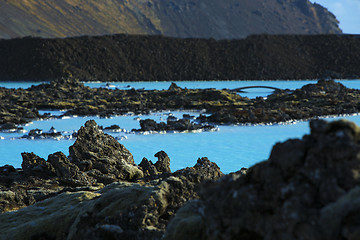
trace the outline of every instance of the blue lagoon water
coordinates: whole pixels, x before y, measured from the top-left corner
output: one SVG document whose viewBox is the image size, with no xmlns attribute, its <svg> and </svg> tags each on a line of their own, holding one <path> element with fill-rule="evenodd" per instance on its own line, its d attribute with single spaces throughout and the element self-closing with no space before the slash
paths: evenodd
<svg viewBox="0 0 360 240">
<path fill-rule="evenodd" d="M 305 134 L 309 133 L 308 121 L 299 121 L 292 124 L 274 125 L 240 126 L 219 126 L 219 131 L 212 132 L 153 134 L 148 135 L 125 133 L 107 133 L 117 137 L 123 136 L 123 140 L 119 141 L 134 155 L 135 163 L 140 163 L 143 157 L 156 162 L 154 154 L 163 149 L 170 157 L 172 171 L 194 165 L 199 157 L 207 157 L 212 161 L 216 162 L 224 173 L 236 171 L 243 167 L 249 167 L 268 158 L 274 144 L 292 138 L 300 138 Z M 41 140 L 13 139 L 21 136 L 25 133 L 0 133 L 0 157 L 0 166 L 10 164 L 16 167 L 20 167 L 22 161 L 21 152 L 32 152 L 46 159 L 49 154 L 60 151 L 68 155 L 68 148 L 74 143 L 75 139 L 67 140 Z M 153 118 L 158 121 L 166 121 L 170 111 L 140 116 L 135 115 L 117 116 L 110 118 L 101 118 L 97 116 L 87 117 L 76 117 L 61 119 L 42 120 L 36 121 L 24 127 L 26 131 L 37 128 L 47 131 L 53 126 L 58 131 L 65 131 L 69 133 L 79 129 L 88 119 L 93 119 L 100 125 L 105 127 L 115 124 L 129 131 L 134 128 L 140 128 L 139 119 Z M 263 85 L 294 89 L 316 81 L 302 81 L 298 82 L 284 81 L 248 81 L 244 82 L 236 81 L 225 81 L 223 82 L 177 82 L 178 86 L 190 88 L 235 88 L 247 85 Z M 155 82 L 151 84 L 129 83 L 135 88 L 156 86 L 157 89 L 161 89 L 160 84 L 165 89 L 169 87 L 170 83 Z M 360 88 L 360 80 L 341 81 L 344 85 L 354 88 Z M 256 90 L 252 96 L 266 96 L 270 92 Z M 360 124 L 360 116 L 346 116 L 345 118 Z M 185 112 L 171 112 L 177 117 L 181 117 Z M 198 116 L 201 112 L 190 112 L 191 115 Z M 51 112 L 55 115 L 61 115 L 61 112 Z M 332 120 L 336 118 L 328 118 Z"/>
</svg>

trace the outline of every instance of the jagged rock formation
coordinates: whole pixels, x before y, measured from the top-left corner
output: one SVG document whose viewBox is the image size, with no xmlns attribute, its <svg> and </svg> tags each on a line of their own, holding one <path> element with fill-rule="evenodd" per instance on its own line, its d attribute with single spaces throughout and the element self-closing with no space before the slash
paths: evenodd
<svg viewBox="0 0 360 240">
<path fill-rule="evenodd" d="M 199 159 L 195 166 L 171 173 L 170 168 L 170 159 L 163 150 L 154 155 L 159 159 L 154 165 L 158 170 L 147 174 L 147 178 L 131 178 L 131 182 L 121 180 L 122 174 L 114 180 L 114 163 L 103 165 L 104 159 L 114 156 L 124 159 L 125 154 L 129 160 L 131 154 L 125 149 L 114 144 L 111 137 L 106 137 L 102 135 L 93 121 L 88 121 L 81 130 L 80 136 L 77 141 L 72 147 L 76 149 L 77 156 L 83 156 L 91 154 L 91 150 L 98 149 L 98 157 L 95 153 L 87 157 L 92 160 L 93 169 L 84 169 L 81 163 L 71 161 L 61 152 L 50 154 L 47 161 L 33 154 L 23 154 L 24 161 L 22 170 L 7 166 L 0 167 L 0 213 L 0 239 L 102 239 L 160 239 L 164 232 L 170 218 L 175 215 L 176 211 L 188 201 L 198 198 L 197 190 L 202 183 L 216 180 L 223 176 L 218 166 L 205 158 Z M 109 172 L 103 174 L 103 179 L 92 172 L 98 163 Z M 106 186 L 100 183 L 105 177 L 113 182 L 105 182 Z M 121 168 L 128 168 L 122 163 L 116 167 L 121 172 Z M 145 173 L 145 167 L 137 170 Z M 89 145 L 87 149 L 78 145 Z"/>
<path fill-rule="evenodd" d="M 0 204 L 13 203 L 27 196 L 34 197 L 26 203 L 31 206 L 12 212 L 0 213 L 0 239 L 169 239 L 173 240 L 182 239 L 307 239 L 312 240 L 359 239 L 360 197 L 359 179 L 360 165 L 360 128 L 351 122 L 343 120 L 328 122 L 321 120 L 310 121 L 311 133 L 300 139 L 291 139 L 275 145 L 268 160 L 255 165 L 247 170 L 243 170 L 223 176 L 217 165 L 205 158 L 199 159 L 194 167 L 182 169 L 174 173 L 165 172 L 140 179 L 136 182 L 119 181 L 106 186 L 90 185 L 81 188 L 68 186 L 62 192 L 55 192 L 56 185 L 49 185 L 48 175 L 37 182 L 35 176 L 22 176 L 19 171 L 10 166 L 0 167 Z M 23 192 L 14 192 L 13 187 L 25 177 L 27 185 L 22 186 Z M 162 159 L 168 158 L 164 152 L 158 152 L 158 157 Z M 60 158 L 64 160 L 64 156 L 57 154 L 53 158 Z M 28 159 L 35 159 L 34 155 L 29 155 Z M 12 209 L 6 208 L 1 211 L 7 211 Z"/>
<path fill-rule="evenodd" d="M 60 0 L 45 2 L 38 0 L 25 1 L 18 0 L 0 1 L 0 38 L 9 38 L 29 36 L 54 37 L 62 37 L 86 35 L 99 35 L 119 33 L 138 34 L 159 34 L 176 37 L 194 37 L 224 39 L 242 38 L 252 34 L 295 34 L 341 33 L 336 17 L 326 9 L 317 4 L 313 4 L 306 0 L 268 0 L 264 1 L 244 0 L 202 0 L 198 1 L 192 0 L 179 0 L 175 1 L 153 0 L 129 1 L 106 0 L 99 2 L 79 0 Z"/>
<path fill-rule="evenodd" d="M 201 39 L 178 39 L 155 36 L 142 36 L 114 35 L 99 37 L 84 37 L 60 39 L 46 39 L 30 38 L 6 40 L 0 40 L 0 80 L 44 81 L 57 79 L 63 77 L 88 81 L 151 81 L 192 80 L 231 80 L 242 79 L 249 80 L 266 79 L 270 80 L 279 79 L 308 79 L 331 78 L 355 79 L 360 77 L 360 37 L 351 35 L 319 35 L 315 36 L 301 35 L 267 35 L 251 36 L 242 40 L 220 41 Z"/>
<path fill-rule="evenodd" d="M 88 174 L 105 183 L 110 183 L 119 179 L 126 180 L 131 180 L 139 178 L 143 176 L 142 171 L 135 166 L 132 154 L 121 144 L 112 137 L 110 135 L 104 134 L 94 120 L 90 120 L 86 122 L 84 127 L 81 127 L 78 133 L 76 142 L 69 148 L 69 159 L 83 171 L 89 171 Z"/>
</svg>

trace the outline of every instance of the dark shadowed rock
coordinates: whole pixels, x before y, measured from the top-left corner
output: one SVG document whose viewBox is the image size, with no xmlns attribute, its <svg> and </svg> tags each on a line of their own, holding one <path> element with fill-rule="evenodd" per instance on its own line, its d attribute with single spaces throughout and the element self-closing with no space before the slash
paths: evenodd
<svg viewBox="0 0 360 240">
<path fill-rule="evenodd" d="M 44 178 L 54 177 L 55 175 L 55 170 L 53 166 L 48 162 L 33 153 L 29 153 L 23 152 L 25 153 L 21 153 L 23 160 L 22 164 L 21 165 L 23 170 L 26 175 L 30 176 L 34 176 Z"/>
<path fill-rule="evenodd" d="M 158 161 L 154 164 L 158 172 L 171 172 L 170 165 L 170 159 L 167 154 L 163 151 L 158 151 L 154 156 L 158 158 Z"/>
<path fill-rule="evenodd" d="M 176 176 L 181 175 L 185 176 L 191 181 L 197 183 L 204 182 L 210 180 L 216 180 L 225 175 L 220 171 L 220 169 L 216 163 L 209 161 L 208 158 L 204 157 L 198 159 L 196 164 L 192 167 L 188 167 L 177 171 L 173 174 Z"/>
<path fill-rule="evenodd" d="M 81 127 L 78 133 L 76 142 L 69 148 L 69 159 L 78 166 L 81 171 L 92 171 L 88 173 L 102 182 L 104 178 L 108 179 L 104 182 L 108 183 L 117 179 L 132 180 L 143 176 L 142 172 L 134 163 L 133 155 L 121 144 L 111 136 L 103 133 L 95 121 L 91 120 L 86 122 L 84 127 Z"/>
<path fill-rule="evenodd" d="M 156 167 L 155 166 L 152 162 L 145 158 L 144 157 L 139 165 L 141 167 L 145 177 L 148 176 L 153 176 L 159 174 L 159 172 L 158 172 Z"/>
<path fill-rule="evenodd" d="M 45 235 L 49 239 L 145 239 L 161 239 L 168 222 L 186 202 L 198 198 L 197 190 L 201 182 L 197 181 L 204 172 L 213 172 L 205 168 L 214 168 L 214 163 L 203 161 L 190 171 L 180 171 L 175 175 L 165 174 L 148 182 L 139 181 L 138 183 L 122 182 L 113 183 L 96 192 L 85 190 L 65 192 L 36 204 L 13 213 L 6 213 L 0 214 L 0 238 L 6 236 L 12 239 L 23 239 L 25 235 L 30 239 Z M 11 198 L 14 194 L 10 192 L 5 195 Z M 206 175 L 207 180 L 211 180 L 211 175 Z"/>
<path fill-rule="evenodd" d="M 356 239 L 360 236 L 358 228 L 360 216 L 359 212 L 360 206 L 359 176 L 360 168 L 360 128 L 353 123 L 344 120 L 331 122 L 320 120 L 311 122 L 311 134 L 305 136 L 301 139 L 293 139 L 275 145 L 271 153 L 269 160 L 258 164 L 248 169 L 245 175 L 238 173 L 226 176 L 214 183 L 206 184 L 201 190 L 199 202 L 179 211 L 180 215 L 169 225 L 167 239 L 193 239 L 201 234 L 202 238 L 196 239 L 314 239 Z M 179 237 L 173 234 L 181 229 L 185 229 L 188 235 Z"/>
<path fill-rule="evenodd" d="M 212 125 L 200 124 L 195 123 L 186 118 L 180 119 L 177 118 L 173 116 L 169 116 L 166 123 L 164 122 L 157 123 L 155 120 L 151 119 L 140 120 L 140 129 L 134 129 L 131 131 L 138 132 L 155 132 L 166 131 L 164 132 L 171 131 L 169 132 L 175 131 L 186 132 L 198 130 L 209 131 L 213 131 L 217 129 Z"/>
<path fill-rule="evenodd" d="M 170 91 L 180 91 L 183 89 L 176 84 L 177 83 L 172 82 L 169 88 L 167 89 Z"/>
<path fill-rule="evenodd" d="M 16 172 L 16 170 L 13 166 L 9 165 L 5 165 L 1 167 L 0 168 L 0 175 L 9 175 L 11 173 Z"/>
<path fill-rule="evenodd" d="M 53 154 L 50 154 L 48 157 L 48 162 L 51 163 L 54 168 L 55 168 L 56 174 L 58 177 L 69 178 L 76 178 L 77 173 L 79 172 L 79 168 L 74 164 L 70 162 L 68 158 L 61 152 L 57 152 Z"/>
</svg>

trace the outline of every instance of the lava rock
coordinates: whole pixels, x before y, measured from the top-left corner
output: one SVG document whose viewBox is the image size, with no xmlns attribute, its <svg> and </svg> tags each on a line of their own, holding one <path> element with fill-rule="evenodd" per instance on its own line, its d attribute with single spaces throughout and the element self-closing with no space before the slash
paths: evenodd
<svg viewBox="0 0 360 240">
<path fill-rule="evenodd" d="M 183 210 L 179 210 L 179 216 L 169 223 L 165 239 L 193 239 L 201 235 L 201 239 L 333 239 L 355 239 L 359 237 L 358 224 L 360 204 L 359 178 L 360 166 L 359 156 L 360 152 L 360 128 L 353 123 L 343 120 L 331 122 L 320 120 L 311 123 L 311 134 L 305 136 L 301 139 L 293 139 L 274 145 L 269 160 L 260 163 L 248 169 L 246 174 L 238 173 L 225 176 L 218 181 L 206 184 L 200 189 L 200 200 Z M 186 236 L 177 232 L 181 229 L 186 229 Z"/>
<path fill-rule="evenodd" d="M 55 169 L 56 175 L 61 178 L 75 178 L 78 172 L 79 172 L 79 168 L 74 164 L 70 162 L 68 158 L 61 152 L 57 152 L 53 154 L 49 154 L 47 162 L 51 163 L 52 165 Z"/>
<path fill-rule="evenodd" d="M 69 148 L 69 157 L 70 161 L 77 165 L 81 171 L 98 170 L 98 171 L 93 171 L 94 176 L 99 175 L 99 180 L 102 174 L 108 175 L 113 175 L 114 179 L 133 180 L 143 176 L 142 172 L 134 163 L 133 155 L 121 144 L 111 136 L 103 133 L 94 120 L 90 120 L 86 122 L 84 127 L 81 127 L 78 133 L 76 142 Z"/>
<path fill-rule="evenodd" d="M 170 159 L 167 154 L 163 151 L 158 151 L 154 156 L 158 158 L 158 160 L 154 165 L 156 168 L 158 172 L 171 172 L 170 165 Z"/>
<path fill-rule="evenodd" d="M 44 160 L 46 159 L 41 158 L 33 153 L 29 153 L 23 152 L 25 153 L 21 153 L 23 160 L 21 166 L 24 172 L 27 176 L 34 176 L 42 178 L 47 178 L 56 176 L 55 175 L 55 170 L 53 166 L 48 162 Z"/>
<path fill-rule="evenodd" d="M 159 174 L 158 170 L 152 162 L 145 158 L 144 157 L 139 165 L 141 167 L 145 177 L 150 176 L 154 176 Z"/>
<path fill-rule="evenodd" d="M 187 172 L 178 172 L 177 176 L 169 175 L 163 178 L 154 179 L 150 182 L 144 183 L 118 182 L 110 184 L 104 188 L 95 192 L 87 190 L 73 191 L 67 191 L 33 205 L 11 213 L 0 214 L 0 238 L 7 236 L 12 239 L 20 239 L 27 235 L 29 239 L 44 235 L 49 239 L 57 238 L 64 239 L 161 239 L 164 233 L 167 224 L 179 208 L 189 201 L 198 198 L 196 190 L 200 183 L 191 181 L 200 177 L 188 178 Z M 193 175 L 202 175 L 201 171 L 197 172 L 194 167 Z M 9 199 L 15 195 L 9 192 L 5 194 Z M 214 166 L 204 164 L 201 167 Z M 52 224 L 57 221 L 60 224 Z"/>
</svg>

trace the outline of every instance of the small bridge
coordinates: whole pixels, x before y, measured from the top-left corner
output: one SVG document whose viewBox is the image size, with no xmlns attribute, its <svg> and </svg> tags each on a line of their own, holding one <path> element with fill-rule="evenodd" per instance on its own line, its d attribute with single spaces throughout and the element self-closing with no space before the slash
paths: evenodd
<svg viewBox="0 0 360 240">
<path fill-rule="evenodd" d="M 244 86 L 246 87 L 242 87 L 234 89 L 231 91 L 240 92 L 244 92 L 245 89 L 258 88 L 262 88 L 274 90 L 282 90 L 279 88 L 268 86 Z"/>
</svg>

